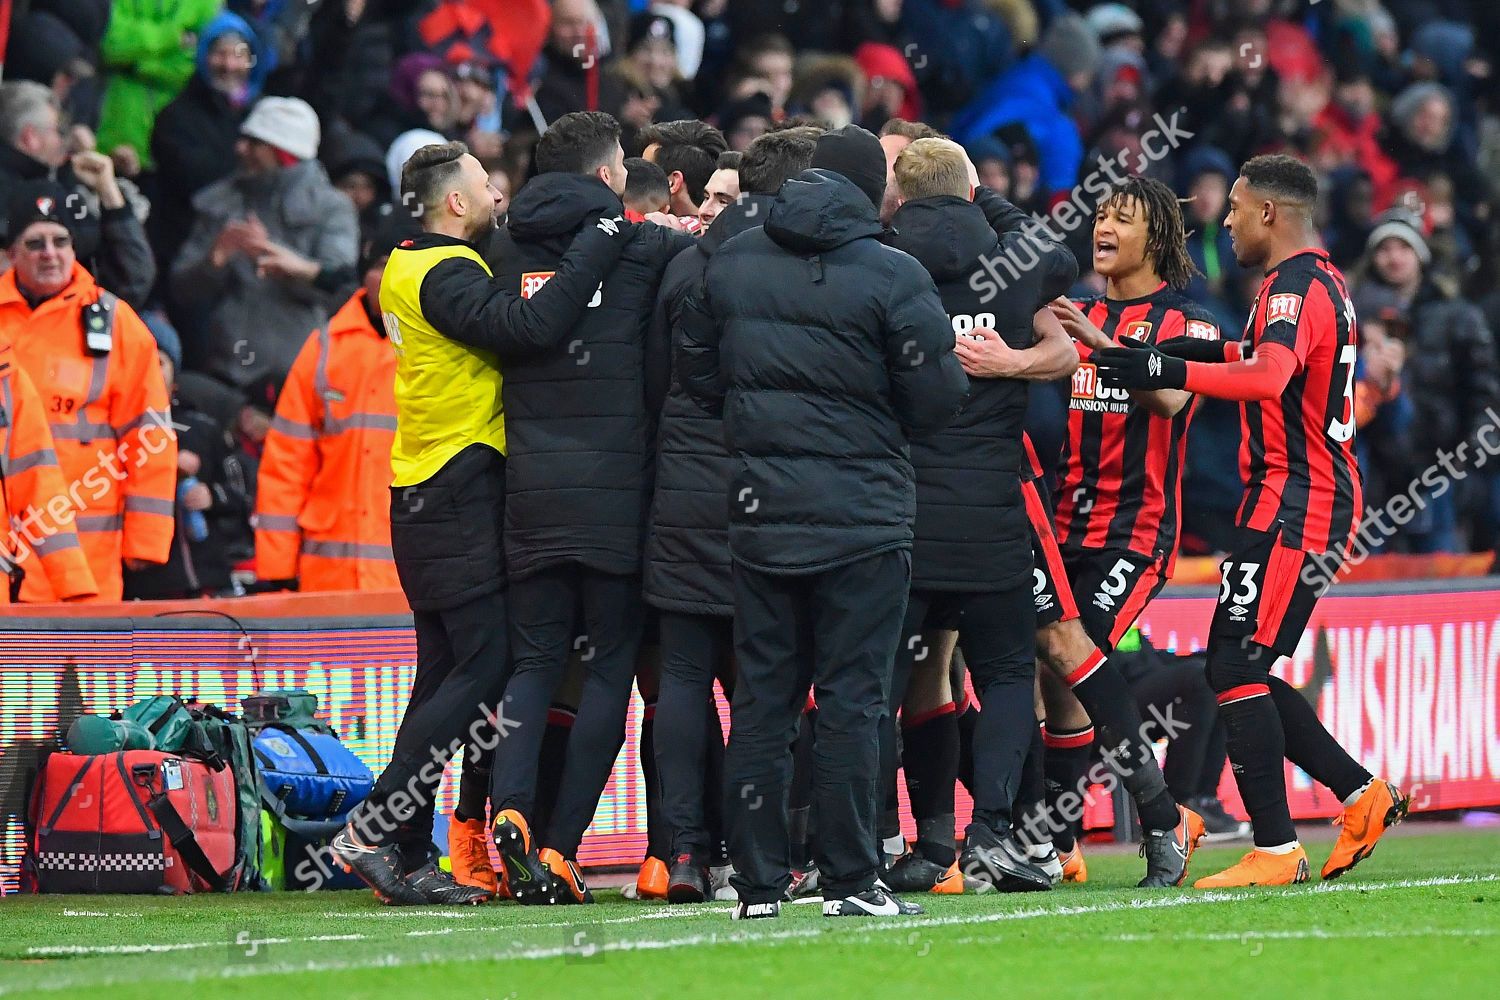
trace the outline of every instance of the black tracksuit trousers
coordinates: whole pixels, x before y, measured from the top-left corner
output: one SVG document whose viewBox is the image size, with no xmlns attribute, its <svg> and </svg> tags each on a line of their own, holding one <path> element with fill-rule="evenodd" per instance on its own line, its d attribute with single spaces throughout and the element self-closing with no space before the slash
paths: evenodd
<svg viewBox="0 0 1500 1000">
<path fill-rule="evenodd" d="M 793 744 L 811 685 L 818 705 L 812 799 L 817 803 L 818 827 L 814 855 L 823 879 L 825 898 L 842 898 L 872 887 L 880 864 L 874 843 L 879 781 L 879 728 L 888 701 L 892 667 L 907 600 L 910 576 L 910 553 L 896 549 L 819 572 L 799 575 L 766 574 L 734 563 L 735 650 L 738 673 L 731 708 L 732 722 L 725 766 L 725 807 L 739 900 L 751 903 L 781 900 L 791 879 L 787 808 Z"/>
<path fill-rule="evenodd" d="M 506 729 L 494 765 L 493 809 L 516 809 L 529 819 L 533 816 L 541 742 L 550 706 L 577 636 L 578 652 L 588 671 L 570 736 L 555 804 L 540 846 L 553 848 L 573 859 L 592 819 L 621 745 L 643 627 L 644 613 L 639 576 L 606 574 L 575 564 L 562 564 L 511 581 L 509 596 L 513 673 L 503 701 Z M 582 628 L 575 628 L 576 611 L 582 608 Z"/>
<path fill-rule="evenodd" d="M 493 725 L 476 726 L 483 711 L 496 718 L 510 673 L 507 604 L 500 539 L 504 514 L 504 458 L 486 445 L 470 445 L 452 458 L 433 477 L 417 485 L 391 488 L 392 544 L 402 587 L 414 609 L 417 662 L 409 699 L 395 738 L 392 757 L 354 817 L 357 831 L 374 843 L 397 842 L 426 846 L 431 840 L 435 798 L 446 764 L 464 741 L 493 739 Z"/>
<path fill-rule="evenodd" d="M 664 817 L 672 833 L 671 857 L 689 853 L 697 863 L 708 864 L 714 852 L 709 811 L 718 812 L 705 796 L 719 792 L 707 783 L 710 740 L 723 741 L 722 730 L 713 697 L 714 678 L 725 676 L 733 649 L 733 620 L 726 616 L 695 615 L 663 610 L 660 617 L 662 667 L 654 718 L 655 754 L 661 784 Z"/>
</svg>

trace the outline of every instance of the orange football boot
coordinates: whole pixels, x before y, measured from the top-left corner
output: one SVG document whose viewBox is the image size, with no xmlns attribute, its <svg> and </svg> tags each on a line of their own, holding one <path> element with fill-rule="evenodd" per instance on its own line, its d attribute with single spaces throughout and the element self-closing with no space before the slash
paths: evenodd
<svg viewBox="0 0 1500 1000">
<path fill-rule="evenodd" d="M 482 818 L 459 821 L 455 815 L 449 826 L 449 853 L 452 877 L 458 884 L 482 889 L 493 895 L 499 891 L 499 879 L 491 863 L 486 825 Z"/>
<path fill-rule="evenodd" d="M 551 848 L 542 849 L 539 855 L 540 861 L 551 873 L 554 882 L 559 890 L 557 900 L 560 903 L 592 904 L 594 899 L 583 878 L 581 871 L 573 860 L 565 858 L 561 853 Z"/>
<path fill-rule="evenodd" d="M 668 866 L 659 858 L 648 856 L 641 865 L 636 882 L 638 899 L 666 899 L 670 878 Z"/>
<path fill-rule="evenodd" d="M 1341 827 L 1340 835 L 1328 859 L 1322 868 L 1321 877 L 1326 880 L 1338 878 L 1374 852 L 1377 843 L 1386 830 L 1400 822 L 1406 817 L 1411 799 L 1398 788 L 1383 779 L 1375 779 L 1353 805 L 1347 806 L 1333 822 Z"/>
<path fill-rule="evenodd" d="M 1273 854 L 1257 849 L 1247 852 L 1238 863 L 1216 874 L 1201 878 L 1194 883 L 1194 888 L 1211 889 L 1257 886 L 1274 886 L 1304 883 L 1310 879 L 1310 869 L 1305 850 L 1299 845 L 1288 854 Z"/>
<path fill-rule="evenodd" d="M 1062 866 L 1063 874 L 1062 878 L 1063 882 L 1085 883 L 1089 880 L 1085 860 L 1081 850 L 1081 842 L 1075 841 L 1075 847 L 1070 851 L 1057 853 Z"/>
</svg>

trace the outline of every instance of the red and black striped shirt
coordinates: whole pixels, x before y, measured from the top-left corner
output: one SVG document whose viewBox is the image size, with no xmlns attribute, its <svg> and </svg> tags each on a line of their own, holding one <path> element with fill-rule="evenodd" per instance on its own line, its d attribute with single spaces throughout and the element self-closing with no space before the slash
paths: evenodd
<svg viewBox="0 0 1500 1000">
<path fill-rule="evenodd" d="M 1236 522 L 1241 526 L 1265 532 L 1281 522 L 1283 544 L 1312 553 L 1339 550 L 1353 533 L 1362 508 L 1361 478 L 1354 450 L 1353 388 L 1357 346 L 1356 319 L 1344 277 L 1321 249 L 1306 249 L 1286 259 L 1263 280 L 1244 332 L 1252 350 L 1262 343 L 1278 343 L 1296 354 L 1297 369 L 1280 398 L 1242 403 L 1240 469 L 1247 488 Z"/>
<path fill-rule="evenodd" d="M 1062 476 L 1056 495 L 1056 523 L 1059 543 L 1065 547 L 1127 550 L 1151 558 L 1166 558 L 1169 570 L 1175 561 L 1180 515 L 1180 488 L 1187 434 L 1195 400 L 1171 418 L 1159 417 L 1131 399 L 1129 391 L 1104 387 L 1093 364 L 1085 358 L 1073 376 Z M 1164 284 L 1147 296 L 1130 300 L 1092 299 L 1077 302 L 1085 315 L 1111 339 L 1126 337 L 1154 343 L 1182 336 L 1219 339 L 1218 324 L 1209 312 Z"/>
</svg>

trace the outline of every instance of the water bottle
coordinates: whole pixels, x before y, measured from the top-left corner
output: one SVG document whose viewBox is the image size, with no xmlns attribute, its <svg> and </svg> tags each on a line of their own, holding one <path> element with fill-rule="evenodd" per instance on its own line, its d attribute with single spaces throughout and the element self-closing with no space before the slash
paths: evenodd
<svg viewBox="0 0 1500 1000">
<path fill-rule="evenodd" d="M 199 544 L 208 538 L 208 527 L 203 511 L 186 509 L 185 500 L 186 493 L 199 484 L 199 480 L 193 476 L 187 476 L 180 480 L 177 491 L 177 503 L 182 507 L 184 528 L 190 541 Z"/>
</svg>

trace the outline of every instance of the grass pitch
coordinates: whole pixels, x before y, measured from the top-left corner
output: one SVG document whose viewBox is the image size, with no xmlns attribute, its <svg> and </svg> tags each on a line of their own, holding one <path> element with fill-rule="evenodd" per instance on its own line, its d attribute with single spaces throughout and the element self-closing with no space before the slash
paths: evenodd
<svg viewBox="0 0 1500 1000">
<path fill-rule="evenodd" d="M 808 997 L 1047 996 L 1121 998 L 1174 995 L 1232 997 L 1371 996 L 1452 998 L 1492 994 L 1500 971 L 1500 834 L 1408 825 L 1389 834 L 1374 857 L 1336 883 L 1218 892 L 1136 890 L 1142 862 L 1119 850 L 1089 854 L 1089 883 L 1036 894 L 921 898 L 928 914 L 905 919 L 824 919 L 816 905 L 787 906 L 780 920 L 733 924 L 724 903 L 687 907 L 627 902 L 608 890 L 592 908 L 533 909 L 506 904 L 459 910 L 389 910 L 361 892 L 191 897 L 28 897 L 0 901 L 0 996 L 145 998 L 270 997 L 410 997 L 521 1000 L 533 997 Z M 1220 869 L 1247 847 L 1206 848 L 1193 861 L 1198 876 Z M 1307 845 L 1315 874 L 1330 846 L 1324 836 Z"/>
</svg>

